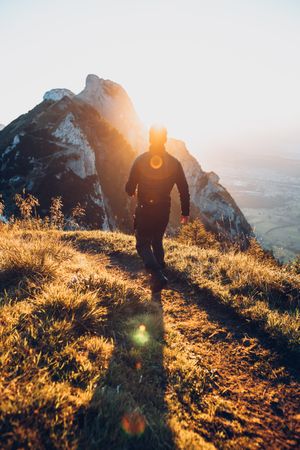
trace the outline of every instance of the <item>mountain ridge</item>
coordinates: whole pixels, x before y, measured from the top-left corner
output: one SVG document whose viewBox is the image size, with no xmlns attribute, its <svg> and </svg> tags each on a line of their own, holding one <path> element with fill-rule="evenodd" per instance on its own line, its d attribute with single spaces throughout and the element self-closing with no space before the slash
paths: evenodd
<svg viewBox="0 0 300 450">
<path fill-rule="evenodd" d="M 19 190 L 25 189 L 37 196 L 41 195 L 38 189 L 42 190 L 43 203 L 42 212 L 48 208 L 51 197 L 63 194 L 66 213 L 74 204 L 75 200 L 88 209 L 87 224 L 108 229 L 120 228 L 125 231 L 132 231 L 132 215 L 135 205 L 125 196 L 124 187 L 130 167 L 136 155 L 145 150 L 146 140 L 145 130 L 126 91 L 118 84 L 91 74 L 87 76 L 85 89 L 76 95 L 67 89 L 54 89 L 46 92 L 43 101 L 27 113 L 20 116 L 4 128 L 0 133 L 0 172 L 2 176 L 0 187 L 7 204 L 11 203 L 12 196 Z M 196 159 L 189 152 L 183 142 L 169 138 L 166 149 L 181 160 L 191 189 L 191 217 L 200 217 L 206 226 L 225 238 L 242 240 L 253 232 L 231 195 L 220 185 L 217 175 L 204 172 Z M 180 209 L 178 192 L 172 191 L 172 208 L 169 229 L 172 233 L 179 226 L 178 217 Z M 117 179 L 117 190 L 111 180 L 115 174 L 116 160 L 120 173 Z M 51 176 L 45 169 L 51 165 Z M 42 183 L 41 173 L 44 173 L 45 183 Z M 25 174 L 25 166 L 29 172 Z M 79 193 L 79 185 L 83 191 Z M 98 126 L 100 120 L 103 126 Z M 47 181 L 48 187 L 44 186 Z"/>
</svg>

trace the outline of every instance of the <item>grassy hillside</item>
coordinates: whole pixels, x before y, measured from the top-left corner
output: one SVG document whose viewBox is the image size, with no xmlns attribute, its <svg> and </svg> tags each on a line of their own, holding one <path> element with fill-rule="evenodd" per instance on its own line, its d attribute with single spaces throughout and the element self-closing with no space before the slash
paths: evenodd
<svg viewBox="0 0 300 450">
<path fill-rule="evenodd" d="M 185 245 L 175 240 L 165 239 L 170 288 L 152 298 L 141 263 L 136 253 L 134 237 L 115 232 L 89 231 L 68 232 L 3 226 L 1 230 L 0 257 L 0 381 L 1 388 L 0 421 L 1 448 L 64 449 L 210 449 L 297 448 L 300 439 L 299 388 L 299 359 L 300 347 L 299 298 L 300 276 L 261 254 Z"/>
</svg>

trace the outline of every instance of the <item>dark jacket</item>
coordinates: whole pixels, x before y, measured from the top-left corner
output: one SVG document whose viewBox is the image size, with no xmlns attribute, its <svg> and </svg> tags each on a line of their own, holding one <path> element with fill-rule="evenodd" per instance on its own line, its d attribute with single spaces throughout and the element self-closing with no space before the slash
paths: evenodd
<svg viewBox="0 0 300 450">
<path fill-rule="evenodd" d="M 138 204 L 161 204 L 166 207 L 170 207 L 171 202 L 170 193 L 175 183 L 179 192 L 181 203 L 181 211 L 183 216 L 188 216 L 190 207 L 190 198 L 188 185 L 181 163 L 174 157 L 165 151 L 159 156 L 154 155 L 150 151 L 146 151 L 135 159 L 131 169 L 128 181 L 125 187 L 126 192 L 130 196 L 134 195 L 137 186 L 138 187 L 137 196 Z"/>
</svg>

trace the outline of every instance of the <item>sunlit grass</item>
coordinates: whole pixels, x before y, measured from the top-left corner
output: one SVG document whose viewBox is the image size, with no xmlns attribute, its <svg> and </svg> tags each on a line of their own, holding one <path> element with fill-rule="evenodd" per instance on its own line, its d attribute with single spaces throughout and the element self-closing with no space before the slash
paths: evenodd
<svg viewBox="0 0 300 450">
<path fill-rule="evenodd" d="M 196 426 L 197 420 L 213 431 L 216 425 L 215 442 L 220 446 L 230 438 L 219 425 L 223 417 L 231 417 L 231 423 L 223 428 L 240 437 L 244 419 L 229 401 L 208 396 L 215 383 L 214 373 L 197 355 L 197 347 L 188 333 L 182 334 L 172 324 L 173 305 L 170 299 L 167 313 L 162 305 L 151 300 L 150 293 L 136 283 L 106 267 L 111 255 L 127 256 L 128 261 L 138 261 L 133 236 L 103 231 L 63 232 L 55 230 L 30 230 L 19 227 L 14 229 L 3 229 L 0 247 L 1 288 L 0 293 L 0 386 L 1 393 L 0 430 L 4 448 L 12 448 L 17 441 L 22 448 L 95 448 L 166 449 L 212 449 L 213 445 L 206 440 L 214 434 Z M 166 259 L 170 272 L 186 286 L 195 288 L 199 294 L 199 306 L 204 299 L 214 305 L 222 304 L 272 337 L 283 348 L 299 353 L 299 275 L 269 259 L 263 260 L 252 254 L 186 245 L 170 239 L 165 239 Z"/>
</svg>

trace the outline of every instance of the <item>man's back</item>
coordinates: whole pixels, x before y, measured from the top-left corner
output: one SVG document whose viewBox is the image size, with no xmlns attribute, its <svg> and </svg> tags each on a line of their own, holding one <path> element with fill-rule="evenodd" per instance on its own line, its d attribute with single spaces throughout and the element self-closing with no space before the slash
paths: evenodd
<svg viewBox="0 0 300 450">
<path fill-rule="evenodd" d="M 188 216 L 189 214 L 189 192 L 187 182 L 180 162 L 166 151 L 159 154 L 154 154 L 149 151 L 147 151 L 137 157 L 133 164 L 128 181 L 125 188 L 128 195 L 133 195 L 135 191 L 136 187 L 138 187 L 137 197 L 140 204 L 163 204 L 170 207 L 170 193 L 175 183 L 176 184 L 180 194 L 182 209 L 182 214 Z"/>
</svg>

